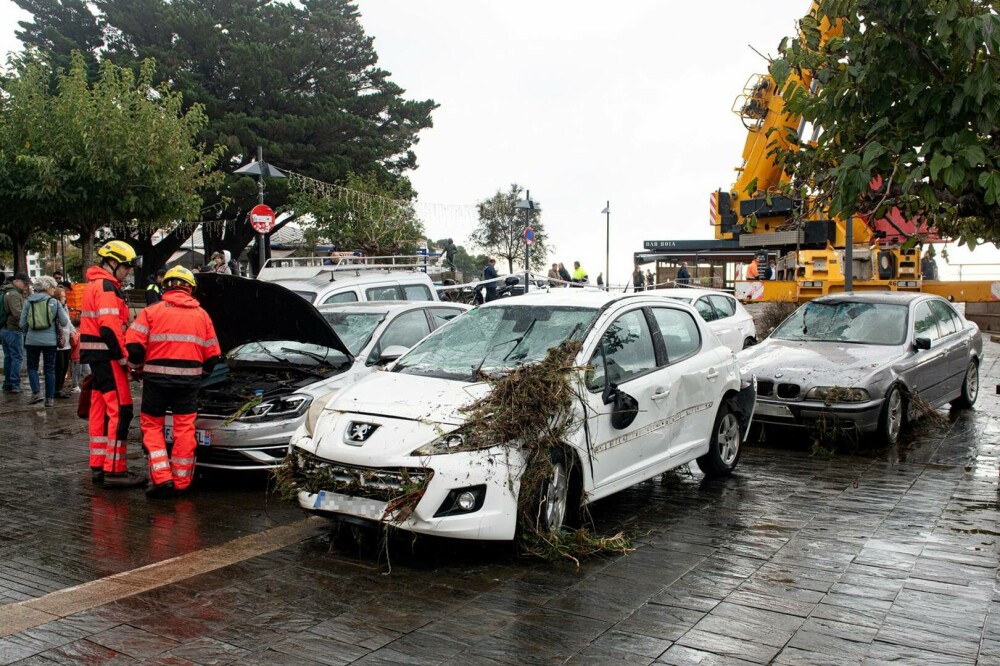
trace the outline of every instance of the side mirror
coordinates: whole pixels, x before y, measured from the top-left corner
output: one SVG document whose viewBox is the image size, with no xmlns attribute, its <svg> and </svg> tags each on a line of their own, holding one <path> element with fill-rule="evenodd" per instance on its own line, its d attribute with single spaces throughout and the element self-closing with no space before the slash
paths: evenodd
<svg viewBox="0 0 1000 666">
<path fill-rule="evenodd" d="M 377 365 L 384 365 L 396 360 L 408 351 L 407 347 L 399 345 L 392 345 L 382 350 L 378 358 Z"/>
<path fill-rule="evenodd" d="M 914 340 L 914 350 L 927 350 L 931 348 L 931 339 L 924 337 L 919 337 Z"/>
</svg>

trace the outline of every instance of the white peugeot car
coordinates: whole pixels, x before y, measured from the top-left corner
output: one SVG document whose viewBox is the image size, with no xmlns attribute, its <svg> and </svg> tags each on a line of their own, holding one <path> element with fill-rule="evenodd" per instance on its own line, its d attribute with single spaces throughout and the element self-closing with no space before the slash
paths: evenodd
<svg viewBox="0 0 1000 666">
<path fill-rule="evenodd" d="M 465 314 L 417 344 L 387 372 L 373 374 L 326 401 L 317 401 L 291 440 L 298 502 L 304 509 L 347 522 L 385 523 L 410 531 L 465 539 L 510 540 L 515 536 L 520 475 L 525 459 L 515 443 L 501 442 L 476 450 L 462 437 L 467 407 L 490 390 L 481 373 L 491 376 L 544 358 L 549 350 L 570 338 L 583 342 L 577 361 L 581 391 L 574 407 L 579 417 L 563 448 L 576 460 L 554 460 L 552 475 L 541 481 L 545 504 L 543 529 L 559 530 L 567 512 L 693 460 L 709 476 L 727 475 L 736 467 L 755 404 L 754 381 L 742 381 L 736 360 L 689 305 L 652 295 L 614 295 L 596 291 L 558 290 L 490 302 Z M 393 510 L 395 500 L 420 488 L 420 500 L 403 516 Z"/>
</svg>

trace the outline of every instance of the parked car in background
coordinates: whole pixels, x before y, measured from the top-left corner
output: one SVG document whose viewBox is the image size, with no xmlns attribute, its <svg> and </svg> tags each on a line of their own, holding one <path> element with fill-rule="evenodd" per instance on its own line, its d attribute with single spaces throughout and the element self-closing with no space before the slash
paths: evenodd
<svg viewBox="0 0 1000 666">
<path fill-rule="evenodd" d="M 757 422 L 799 426 L 843 427 L 862 433 L 873 433 L 890 445 L 898 440 L 901 429 L 920 414 L 914 395 L 934 408 L 949 404 L 958 408 L 971 407 L 978 397 L 982 339 L 977 324 L 967 321 L 947 300 L 930 294 L 894 292 L 866 292 L 827 296 L 808 302 L 793 313 L 762 343 L 738 354 L 743 370 L 755 374 L 758 381 Z"/>
<path fill-rule="evenodd" d="M 439 300 L 434 283 L 425 270 L 424 256 L 352 257 L 332 259 L 328 257 L 299 257 L 268 260 L 257 279 L 279 284 L 315 305 L 371 301 L 419 300 L 424 301 Z"/>
<path fill-rule="evenodd" d="M 696 288 L 677 287 L 654 290 L 655 294 L 692 304 L 702 318 L 708 323 L 709 327 L 725 345 L 735 352 L 757 343 L 756 327 L 753 318 L 736 298 L 726 292 Z"/>
<path fill-rule="evenodd" d="M 321 488 L 297 492 L 304 509 L 341 520 L 388 523 L 410 531 L 467 539 L 506 540 L 514 538 L 523 454 L 515 443 L 499 442 L 478 450 L 464 439 L 465 408 L 491 390 L 482 373 L 493 376 L 540 360 L 568 338 L 582 341 L 577 360 L 581 391 L 574 403 L 579 423 L 562 446 L 552 448 L 552 474 L 539 481 L 543 508 L 542 529 L 556 530 L 582 505 L 694 460 L 708 476 L 726 476 L 737 466 L 754 408 L 753 382 L 742 382 L 736 360 L 689 305 L 647 294 L 615 295 L 596 290 L 559 289 L 485 303 L 420 342 L 385 372 L 372 374 L 325 401 L 317 402 L 291 442 L 305 484 L 320 482 Z M 389 516 L 386 494 L 412 492 L 415 483 L 423 488 L 419 501 L 404 519 Z"/>
<path fill-rule="evenodd" d="M 199 414 L 196 421 L 197 467 L 204 469 L 252 470 L 273 468 L 284 459 L 292 433 L 303 423 L 312 401 L 352 383 L 384 366 L 433 330 L 468 309 L 467 305 L 433 302 L 369 302 L 316 308 L 278 284 L 214 274 L 198 276 L 199 287 L 195 294 L 214 322 L 225 359 L 205 381 L 199 395 Z M 167 440 L 172 438 L 172 423 L 167 419 Z"/>
</svg>

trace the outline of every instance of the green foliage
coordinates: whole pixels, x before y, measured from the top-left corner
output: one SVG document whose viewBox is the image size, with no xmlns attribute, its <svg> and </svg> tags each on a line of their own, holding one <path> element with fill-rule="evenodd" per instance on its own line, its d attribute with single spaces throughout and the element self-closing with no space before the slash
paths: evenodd
<svg viewBox="0 0 1000 666">
<path fill-rule="evenodd" d="M 84 261 L 90 261 L 95 231 L 105 227 L 128 228 L 141 224 L 152 227 L 168 225 L 173 220 L 197 217 L 202 203 L 198 192 L 221 183 L 221 174 L 212 171 L 221 151 L 206 152 L 194 139 L 207 122 L 199 105 L 183 110 L 181 96 L 166 86 L 153 87 L 154 67 L 152 61 L 143 62 L 138 75 L 105 62 L 96 81 L 90 83 L 83 55 L 73 54 L 69 71 L 59 71 L 51 87 L 52 63 L 42 58 L 24 57 L 16 73 L 3 81 L 0 105 L 0 199 L 20 214 L 0 222 L 0 229 L 22 246 L 35 231 L 79 233 L 84 242 Z"/>
<path fill-rule="evenodd" d="M 360 175 L 350 173 L 343 188 L 306 189 L 296 194 L 292 201 L 310 240 L 324 238 L 334 243 L 342 250 L 360 250 L 368 256 L 384 256 L 401 253 L 407 254 L 415 252 L 424 232 L 422 224 L 417 218 L 413 207 L 407 198 L 410 192 L 407 182 L 380 183 L 374 174 Z"/>
<path fill-rule="evenodd" d="M 506 259 L 508 264 L 508 272 L 513 272 L 515 261 L 523 266 L 523 259 L 525 254 L 524 233 L 526 218 L 526 210 L 516 208 L 517 201 L 522 199 L 523 188 L 515 183 L 506 191 L 499 189 L 491 198 L 478 202 L 477 207 L 479 220 L 476 228 L 470 236 L 470 241 L 483 250 L 489 256 Z M 546 234 L 541 219 L 541 211 L 532 209 L 527 216 L 536 237 L 530 251 L 531 270 L 541 273 L 546 273 L 548 251 Z"/>
<path fill-rule="evenodd" d="M 256 157 L 256 147 L 263 147 L 264 159 L 278 167 L 331 183 L 343 183 L 349 173 L 374 174 L 379 181 L 409 185 L 403 174 L 417 165 L 412 148 L 420 131 L 432 125 L 433 100 L 407 100 L 401 87 L 390 80 L 390 73 L 378 67 L 372 38 L 364 34 L 356 6 L 347 0 L 304 0 L 300 2 L 261 2 L 257 0 L 97 0 L 93 4 L 74 0 L 14 0 L 34 17 L 17 34 L 28 45 L 53 52 L 57 63 L 74 48 L 105 59 L 138 72 L 144 59 L 153 58 L 160 64 L 157 81 L 169 81 L 184 97 L 185 105 L 203 104 L 207 122 L 198 135 L 207 144 L 225 147 L 217 168 L 227 176 L 223 184 L 204 188 L 204 221 L 227 220 L 233 224 L 206 224 L 203 229 L 209 249 L 227 249 L 237 254 L 255 236 L 246 214 L 257 201 L 257 185 L 252 178 L 231 175 L 234 169 Z M 274 179 L 267 181 L 267 203 L 279 213 L 289 208 L 289 181 Z M 172 234 L 156 246 L 156 263 L 161 263 L 177 248 L 187 234 Z"/>
<path fill-rule="evenodd" d="M 929 2 L 870 0 L 820 0 L 818 14 L 800 20 L 801 39 L 785 39 L 779 60 L 771 64 L 771 76 L 785 78 L 794 71 L 819 84 L 812 93 L 800 88 L 799 94 L 785 96 L 787 110 L 823 129 L 815 144 L 774 151 L 797 181 L 810 183 L 813 190 L 822 193 L 818 203 L 843 218 L 856 213 L 880 215 L 897 205 L 908 219 L 923 218 L 947 235 L 969 244 L 1000 241 L 1000 145 L 997 141 L 1000 118 L 1000 22 L 993 3 L 982 0 L 933 0 Z M 843 34 L 821 43 L 821 21 L 824 17 L 842 24 Z M 871 187 L 876 175 L 883 178 L 880 188 Z"/>
</svg>

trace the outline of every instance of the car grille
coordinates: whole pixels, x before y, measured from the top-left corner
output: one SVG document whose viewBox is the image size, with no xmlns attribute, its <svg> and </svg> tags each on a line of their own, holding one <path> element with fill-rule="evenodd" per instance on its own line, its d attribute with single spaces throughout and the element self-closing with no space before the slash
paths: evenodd
<svg viewBox="0 0 1000 666">
<path fill-rule="evenodd" d="M 330 490 L 356 496 L 387 500 L 415 492 L 426 486 L 433 474 L 432 470 L 425 468 L 406 468 L 400 467 L 378 468 L 344 465 L 323 460 L 313 455 L 299 452 L 297 476 L 304 489 L 312 493 L 322 490 Z"/>
<path fill-rule="evenodd" d="M 779 398 L 789 400 L 798 398 L 802 388 L 796 384 L 783 383 L 775 385 L 774 381 L 764 380 L 758 380 L 757 385 L 757 394 L 761 397 L 771 397 L 775 395 Z"/>
</svg>

